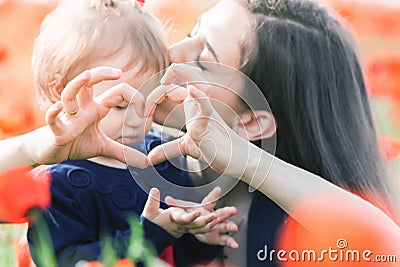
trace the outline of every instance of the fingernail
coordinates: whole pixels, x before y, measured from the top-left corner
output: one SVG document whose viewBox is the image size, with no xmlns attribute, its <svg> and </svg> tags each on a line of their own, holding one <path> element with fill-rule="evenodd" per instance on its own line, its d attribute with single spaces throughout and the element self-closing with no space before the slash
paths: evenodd
<svg viewBox="0 0 400 267">
<path fill-rule="evenodd" d="M 122 74 L 122 70 L 116 68 L 112 68 L 111 71 L 112 75 L 115 76 L 120 76 Z"/>
</svg>

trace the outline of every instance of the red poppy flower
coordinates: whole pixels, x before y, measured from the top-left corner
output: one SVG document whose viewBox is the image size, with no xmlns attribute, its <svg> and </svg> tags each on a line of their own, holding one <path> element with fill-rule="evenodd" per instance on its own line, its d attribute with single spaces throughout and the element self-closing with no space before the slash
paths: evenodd
<svg viewBox="0 0 400 267">
<path fill-rule="evenodd" d="M 400 240 L 400 233 L 397 225 L 377 209 L 365 202 L 356 201 L 356 199 L 332 192 L 324 195 L 312 196 L 292 209 L 291 215 L 281 229 L 278 242 L 279 250 L 272 250 L 267 246 L 257 254 L 264 260 L 274 259 L 279 261 L 281 267 L 338 267 L 377 266 L 375 259 L 379 260 L 379 255 L 396 255 L 399 251 L 396 246 Z M 399 266 L 396 262 L 387 261 L 383 266 Z M 303 227 L 299 222 L 305 223 L 307 228 Z"/>
<path fill-rule="evenodd" d="M 136 266 L 133 262 L 128 259 L 124 258 L 126 259 L 121 259 L 116 262 L 114 266 L 115 267 L 134 267 Z"/>
<path fill-rule="evenodd" d="M 105 267 L 101 262 L 93 261 L 89 261 L 91 262 L 86 262 L 86 263 L 81 266 L 83 267 Z"/>
<path fill-rule="evenodd" d="M 30 221 L 30 218 L 27 218 L 27 212 L 33 208 L 37 207 L 44 209 L 48 207 L 51 201 L 50 184 L 50 173 L 46 170 L 39 171 L 35 174 L 31 173 L 32 168 L 26 166 L 24 167 L 19 167 L 8 170 L 0 174 L 0 221 L 14 223 L 21 223 Z"/>
<path fill-rule="evenodd" d="M 367 65 L 367 76 L 369 92 L 370 92 L 372 96 L 384 96 L 392 98 L 395 102 L 400 103 L 400 54 L 392 53 L 384 57 L 380 56 L 375 57 L 370 59 Z"/>
<path fill-rule="evenodd" d="M 390 160 L 395 160 L 400 158 L 400 140 L 399 138 L 387 137 L 379 137 L 378 140 L 379 147 L 385 158 L 385 159 Z"/>
<path fill-rule="evenodd" d="M 26 235 L 24 235 L 15 240 L 14 241 L 15 256 L 16 262 L 16 266 L 21 267 L 29 267 L 34 266 L 33 261 L 30 254 L 28 243 Z"/>
</svg>

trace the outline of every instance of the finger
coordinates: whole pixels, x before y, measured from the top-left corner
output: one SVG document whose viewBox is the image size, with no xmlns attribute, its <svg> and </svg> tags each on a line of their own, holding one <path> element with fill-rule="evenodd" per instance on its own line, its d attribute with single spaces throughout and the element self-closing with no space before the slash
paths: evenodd
<svg viewBox="0 0 400 267">
<path fill-rule="evenodd" d="M 61 101 L 63 104 L 65 113 L 70 114 L 76 112 L 79 108 L 78 102 L 77 100 L 77 96 L 80 90 L 89 82 L 91 73 L 88 71 L 84 71 L 83 73 L 76 77 L 67 84 L 61 94 Z"/>
<path fill-rule="evenodd" d="M 238 231 L 238 227 L 236 223 L 232 221 L 226 221 L 224 222 L 222 221 L 216 225 L 213 230 L 214 230 L 221 234 L 230 233 L 234 233 Z"/>
<path fill-rule="evenodd" d="M 184 85 L 182 83 L 195 85 L 199 90 L 203 91 L 206 95 L 210 95 L 210 87 L 209 83 L 204 79 L 202 70 L 197 67 L 185 64 L 172 64 L 167 70 L 160 82 L 163 85 L 168 85 L 172 83 L 176 83 L 182 86 Z"/>
<path fill-rule="evenodd" d="M 234 207 L 223 207 L 225 208 L 220 208 L 214 211 L 215 213 L 221 221 L 224 221 L 235 215 L 237 213 L 237 209 Z"/>
<path fill-rule="evenodd" d="M 189 225 L 190 224 L 197 218 L 200 216 L 200 211 L 185 212 L 184 210 L 178 208 L 174 208 L 171 212 L 170 216 L 171 216 L 172 221 L 173 221 L 179 224 Z"/>
<path fill-rule="evenodd" d="M 173 84 L 169 85 L 161 85 L 156 88 L 147 96 L 144 115 L 147 117 L 149 117 L 153 115 L 157 105 L 158 104 L 162 103 L 164 100 L 169 99 L 174 102 L 177 103 L 182 103 L 187 97 L 187 92 L 186 88 Z"/>
<path fill-rule="evenodd" d="M 113 158 L 118 160 L 123 163 L 127 164 L 127 165 L 143 169 L 148 166 L 148 161 L 147 156 L 140 152 L 130 147 L 126 146 L 111 139 L 107 138 L 103 150 L 101 154 L 104 156 Z"/>
<path fill-rule="evenodd" d="M 64 111 L 68 114 L 76 112 L 79 108 L 77 98 L 78 93 L 80 92 L 82 88 L 90 87 L 102 81 L 107 80 L 113 80 L 117 79 L 121 77 L 122 71 L 118 69 L 104 66 L 100 66 L 102 67 L 97 67 L 90 70 L 85 71 L 80 75 L 75 78 L 68 83 L 65 88 L 61 94 L 61 100 L 64 105 Z M 87 92 L 87 94 L 83 93 L 81 101 L 92 101 L 90 96 L 91 92 Z"/>
<path fill-rule="evenodd" d="M 96 102 L 108 108 L 112 108 L 124 102 L 129 103 L 129 104 L 134 103 L 133 105 L 136 113 L 140 118 L 143 118 L 145 100 L 143 96 L 139 91 L 125 83 L 121 83 L 111 88 L 96 98 Z"/>
<path fill-rule="evenodd" d="M 143 211 L 143 216 L 148 219 L 150 220 L 157 216 L 159 212 L 160 204 L 160 191 L 156 188 L 151 188 L 145 205 Z"/>
<path fill-rule="evenodd" d="M 199 107 L 201 112 L 201 115 L 206 117 L 210 117 L 213 111 L 213 108 L 209 98 L 205 93 L 197 89 L 195 86 L 191 85 L 188 87 L 189 95 L 199 103 Z"/>
<path fill-rule="evenodd" d="M 176 199 L 170 196 L 166 196 L 165 198 L 165 202 L 168 206 L 173 207 L 177 207 L 185 209 L 188 208 L 200 207 L 201 205 L 198 203 L 193 202 L 189 201 L 182 200 Z"/>
<path fill-rule="evenodd" d="M 239 245 L 233 237 L 229 235 L 225 234 L 223 236 L 222 234 L 218 240 L 218 245 L 232 247 L 230 248 L 237 249 L 239 248 Z"/>
<path fill-rule="evenodd" d="M 204 208 L 210 211 L 213 211 L 214 208 L 221 192 L 221 188 L 219 187 L 215 187 L 214 189 L 207 194 L 208 195 L 204 197 L 201 203 L 203 206 L 204 204 Z"/>
<path fill-rule="evenodd" d="M 195 221 L 191 224 L 186 226 L 187 230 L 192 234 L 197 234 L 208 233 L 212 231 L 220 221 L 219 219 L 215 217 L 215 214 L 209 214 L 206 216 L 201 216 L 194 220 Z"/>
<path fill-rule="evenodd" d="M 89 81 L 86 85 L 88 86 L 92 86 L 106 80 L 116 80 L 120 78 L 122 74 L 122 70 L 119 69 L 106 66 L 98 66 L 100 67 L 93 68 L 89 70 L 91 75 L 91 77 Z"/>
<path fill-rule="evenodd" d="M 211 116 L 213 112 L 213 108 L 210 101 L 208 97 L 206 97 L 204 93 L 198 90 L 194 86 L 189 86 L 189 95 L 196 103 L 200 112 L 199 114 L 192 115 L 193 119 L 192 121 L 187 122 L 187 131 L 193 141 L 199 143 L 204 139 L 202 138 L 208 134 L 208 126 Z M 194 105 L 189 100 L 185 105 L 185 116 L 191 116 L 190 114 L 188 115 L 187 114 L 191 109 L 190 105 Z"/>
<path fill-rule="evenodd" d="M 62 110 L 63 108 L 63 106 L 61 102 L 58 102 L 49 107 L 49 108 L 46 112 L 45 116 L 45 120 L 54 134 L 59 135 L 64 133 L 63 129 L 61 129 L 59 122 L 58 116 Z"/>
<path fill-rule="evenodd" d="M 180 145 L 180 141 L 184 138 L 182 137 L 179 138 L 174 140 L 160 145 L 151 150 L 148 155 L 149 163 L 152 165 L 154 165 L 169 159 L 176 158 L 176 157 L 184 155 L 184 152 L 181 150 Z"/>
<path fill-rule="evenodd" d="M 79 92 L 77 96 L 77 99 L 79 107 L 85 107 L 83 106 L 90 104 L 91 102 L 92 104 L 94 91 L 93 86 L 84 86 Z"/>
<path fill-rule="evenodd" d="M 208 225 L 204 226 L 205 227 L 197 228 L 187 229 L 187 232 L 191 234 L 205 234 L 209 233 L 213 231 L 212 229 L 214 225 L 218 223 L 217 219 L 216 221 L 215 219 L 213 222 Z"/>
</svg>

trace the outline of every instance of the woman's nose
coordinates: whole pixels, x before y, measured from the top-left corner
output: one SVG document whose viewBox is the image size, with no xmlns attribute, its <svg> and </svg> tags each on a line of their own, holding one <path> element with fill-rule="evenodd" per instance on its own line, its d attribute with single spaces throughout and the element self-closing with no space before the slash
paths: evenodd
<svg viewBox="0 0 400 267">
<path fill-rule="evenodd" d="M 183 63 L 195 61 L 200 53 L 202 49 L 202 45 L 200 41 L 195 38 L 186 38 L 174 44 L 169 47 L 169 55 L 171 63 L 175 62 L 176 63 Z"/>
</svg>

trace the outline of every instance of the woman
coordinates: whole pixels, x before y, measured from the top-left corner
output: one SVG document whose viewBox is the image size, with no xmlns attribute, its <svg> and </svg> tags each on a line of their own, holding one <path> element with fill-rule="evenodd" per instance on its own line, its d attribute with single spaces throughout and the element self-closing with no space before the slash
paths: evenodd
<svg viewBox="0 0 400 267">
<path fill-rule="evenodd" d="M 282 160 L 308 171 L 361 196 L 394 217 L 390 188 L 376 142 L 376 136 L 360 64 L 350 37 L 337 20 L 315 2 L 287 0 L 277 1 L 254 0 L 244 1 L 226 1 L 220 2 L 201 17 L 191 36 L 170 48 L 170 59 L 175 62 L 204 61 L 220 63 L 241 71 L 257 84 L 271 106 L 273 117 L 266 112 L 248 111 L 240 101 L 228 100 L 224 91 L 211 88 L 210 97 L 228 104 L 243 119 L 236 132 L 251 141 L 269 138 L 276 125 L 277 148 L 276 156 Z M 247 266 L 273 266 L 257 260 L 256 253 L 265 245 L 274 246 L 281 226 L 286 219 L 286 213 L 270 200 L 274 200 L 287 212 L 306 194 L 320 192 L 319 185 L 327 186 L 324 182 L 310 177 L 315 176 L 293 168 L 284 169 L 282 161 L 277 162 L 283 168 L 276 172 L 288 173 L 288 183 L 271 178 L 273 169 L 269 177 L 263 180 L 268 171 L 267 166 L 250 167 L 250 171 L 255 171 L 261 181 L 261 187 L 252 197 L 248 221 Z M 209 128 L 197 141 L 191 134 L 191 127 L 187 124 L 188 134 L 184 138 L 165 146 L 163 151 L 153 152 L 150 157 L 154 162 L 182 153 L 204 158 L 203 150 L 194 149 L 200 140 L 213 140 L 218 148 L 223 147 L 223 141 L 216 139 L 225 136 L 223 132 L 214 133 Z M 200 73 L 182 65 L 175 65 L 170 67 L 162 81 L 162 85 L 170 85 L 176 81 L 198 81 Z M 234 152 L 228 146 L 214 153 L 224 162 L 227 150 L 236 156 L 231 158 L 240 167 L 248 158 L 237 159 L 248 148 L 234 137 Z M 149 96 L 148 109 L 161 98 L 171 98 L 175 93 L 161 86 Z M 158 107 L 153 117 L 160 122 L 164 121 L 171 102 Z M 240 172 L 229 170 L 231 166 L 213 161 L 214 169 L 222 171 L 235 177 L 239 177 Z M 317 191 L 302 190 L 301 178 L 307 179 Z M 269 164 L 271 157 L 253 148 L 254 152 L 260 154 L 264 162 Z M 205 63 L 199 62 L 199 66 L 205 75 L 212 71 Z M 237 125 L 235 119 L 223 117 L 229 126 Z M 249 184 L 252 173 L 243 178 Z M 258 214 L 270 214 L 268 218 L 259 218 Z M 245 89 L 239 95 L 253 94 Z M 290 196 L 283 196 L 282 191 Z M 294 177 L 293 172 L 300 176 Z"/>
</svg>

